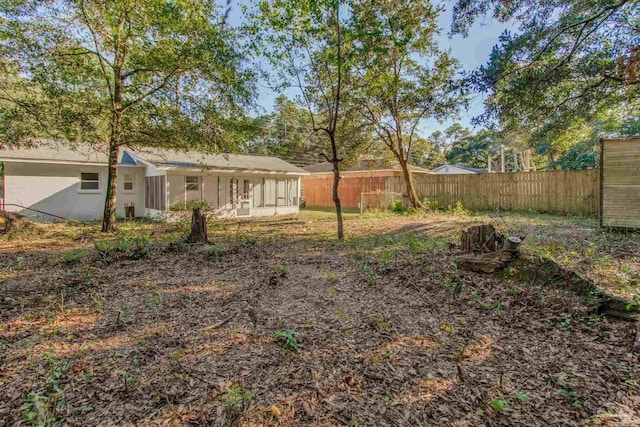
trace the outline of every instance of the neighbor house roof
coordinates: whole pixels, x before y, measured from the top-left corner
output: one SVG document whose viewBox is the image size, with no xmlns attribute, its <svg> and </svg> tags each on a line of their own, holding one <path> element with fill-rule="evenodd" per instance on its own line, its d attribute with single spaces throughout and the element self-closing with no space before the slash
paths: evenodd
<svg viewBox="0 0 640 427">
<path fill-rule="evenodd" d="M 456 168 L 464 170 L 475 173 L 479 173 L 486 172 L 486 170 L 484 169 L 470 167 L 462 164 L 457 164 L 453 165 L 449 164 L 445 164 L 432 169 L 432 172 L 436 172 L 444 168 Z"/>
<path fill-rule="evenodd" d="M 385 165 L 368 167 L 361 167 L 349 168 L 341 172 L 363 172 L 386 171 L 390 170 L 397 171 L 402 171 L 400 164 L 397 162 L 390 165 Z M 312 165 L 306 166 L 303 168 L 312 174 L 329 173 L 333 172 L 333 164 L 329 162 L 324 162 Z M 412 165 L 409 165 L 409 170 L 413 172 L 422 173 L 432 173 L 432 172 L 424 168 Z"/>
<path fill-rule="evenodd" d="M 238 170 L 271 171 L 293 173 L 304 175 L 308 174 L 306 171 L 291 164 L 277 157 L 259 156 L 238 154 L 206 154 L 194 151 L 184 152 L 169 150 L 141 150 L 139 151 L 133 151 L 134 155 L 161 168 L 166 167 L 205 168 L 227 170 Z"/>
<path fill-rule="evenodd" d="M 227 170 L 243 170 L 281 172 L 292 174 L 308 175 L 306 171 L 276 157 L 256 156 L 236 154 L 205 154 L 193 151 L 185 152 L 170 150 L 150 149 L 135 151 L 125 147 L 121 152 L 121 163 L 135 163 L 137 158 L 162 168 L 204 168 Z M 98 148 L 83 144 L 73 146 L 65 143 L 49 141 L 35 147 L 27 148 L 0 150 L 0 160 L 8 160 L 53 163 L 63 163 L 106 164 L 109 158 L 102 147 Z"/>
</svg>

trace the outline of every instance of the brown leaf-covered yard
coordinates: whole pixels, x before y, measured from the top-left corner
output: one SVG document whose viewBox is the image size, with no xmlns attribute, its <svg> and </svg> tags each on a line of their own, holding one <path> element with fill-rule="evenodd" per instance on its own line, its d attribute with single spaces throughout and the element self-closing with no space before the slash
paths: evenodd
<svg viewBox="0 0 640 427">
<path fill-rule="evenodd" d="M 595 220 L 536 215 L 347 215 L 345 242 L 334 240 L 335 223 L 331 214 L 306 212 L 299 216 L 243 221 L 210 221 L 212 246 L 187 246 L 179 241 L 189 224 L 126 223 L 116 235 L 99 235 L 96 226 L 18 224 L 0 243 L 0 425 L 285 425 L 494 426 L 505 425 L 584 425 L 631 426 L 640 424 L 640 364 L 632 350 L 636 324 L 590 313 L 577 296 L 551 285 L 544 275 L 507 272 L 486 276 L 456 269 L 461 252 L 452 245 L 465 225 L 490 221 L 500 228 L 527 234 L 524 254 L 548 256 L 624 298 L 638 299 L 640 285 L 640 235 L 600 231 Z"/>
</svg>

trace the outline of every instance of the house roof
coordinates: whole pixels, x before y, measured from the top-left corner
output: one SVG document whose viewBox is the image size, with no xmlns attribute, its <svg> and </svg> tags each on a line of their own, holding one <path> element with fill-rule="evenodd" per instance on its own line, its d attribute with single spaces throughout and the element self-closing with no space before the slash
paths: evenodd
<svg viewBox="0 0 640 427">
<path fill-rule="evenodd" d="M 172 150 L 146 149 L 136 151 L 126 148 L 121 151 L 120 163 L 130 164 L 139 159 L 160 167 L 208 168 L 226 170 L 242 170 L 280 172 L 293 174 L 308 175 L 306 171 L 276 157 L 256 156 L 236 154 L 205 154 L 193 151 L 187 152 L 181 152 Z M 107 154 L 103 147 L 94 147 L 84 144 L 73 146 L 65 143 L 48 141 L 36 147 L 0 150 L 0 160 L 8 160 L 56 163 L 106 164 L 108 160 Z"/>
<path fill-rule="evenodd" d="M 83 163 L 100 164 L 107 163 L 108 157 L 105 150 L 84 144 L 73 146 L 66 143 L 49 141 L 43 144 L 29 148 L 9 149 L 0 150 L 0 160 L 13 160 L 42 161 L 66 163 Z"/>
<path fill-rule="evenodd" d="M 360 167 L 350 168 L 341 172 L 369 172 L 385 170 L 401 171 L 400 163 L 396 162 L 396 163 L 389 165 L 366 167 Z M 329 173 L 333 171 L 333 164 L 329 162 L 323 162 L 321 163 L 315 164 L 303 167 L 305 170 L 311 173 Z M 432 173 L 432 172 L 424 168 L 412 165 L 409 165 L 409 170 L 414 172 L 423 173 Z"/>
<path fill-rule="evenodd" d="M 443 168 L 447 167 L 451 167 L 465 170 L 471 172 L 477 173 L 486 172 L 486 170 L 484 169 L 470 167 L 462 164 L 457 164 L 453 165 L 449 164 L 445 164 L 432 169 L 432 172 L 435 172 Z"/>
<path fill-rule="evenodd" d="M 141 150 L 133 152 L 134 155 L 142 159 L 159 167 L 172 167 L 203 168 L 235 170 L 273 171 L 299 174 L 304 175 L 308 174 L 306 171 L 291 164 L 277 157 L 259 156 L 239 154 L 206 154 L 194 151 L 184 152 L 169 150 L 163 150 L 151 149 L 149 150 Z"/>
</svg>

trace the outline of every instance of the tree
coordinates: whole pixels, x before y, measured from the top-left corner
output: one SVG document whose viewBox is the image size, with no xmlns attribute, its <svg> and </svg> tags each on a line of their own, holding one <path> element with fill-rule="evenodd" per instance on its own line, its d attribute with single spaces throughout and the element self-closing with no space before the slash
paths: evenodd
<svg viewBox="0 0 640 427">
<path fill-rule="evenodd" d="M 567 129 L 564 133 L 559 133 L 557 137 L 553 139 L 540 141 L 539 149 L 542 153 L 553 152 L 547 164 L 547 168 L 552 169 L 558 168 L 563 169 L 575 169 L 594 168 L 598 166 L 598 159 L 600 147 L 599 138 L 626 138 L 640 134 L 640 120 L 636 118 L 623 119 L 606 117 L 581 124 L 571 129 Z"/>
<path fill-rule="evenodd" d="M 213 1 L 201 0 L 178 2 L 167 0 L 121 0 L 105 2 L 63 0 L 48 2 L 33 1 L 3 2 L 0 11 L 0 47 L 4 60 L 41 89 L 46 102 L 39 103 L 31 99 L 14 100 L 19 109 L 36 117 L 40 133 L 60 135 L 71 141 L 86 142 L 108 148 L 108 181 L 103 218 L 102 231 L 115 231 L 115 218 L 118 159 L 121 147 L 126 144 L 184 146 L 196 146 L 214 149 L 223 141 L 223 129 L 230 110 L 238 112 L 237 106 L 251 98 L 252 74 L 242 69 L 242 57 L 234 40 L 238 36 L 225 24 L 226 12 L 217 7 Z"/>
<path fill-rule="evenodd" d="M 484 129 L 474 134 L 468 133 L 459 139 L 454 140 L 446 154 L 447 162 L 452 164 L 461 163 L 467 166 L 478 168 L 487 168 L 488 155 L 496 152 L 497 144 L 492 133 Z"/>
<path fill-rule="evenodd" d="M 409 200 L 413 207 L 420 207 L 420 202 L 414 188 L 408 165 L 416 134 L 416 128 L 421 120 L 429 118 L 441 119 L 455 112 L 463 100 L 461 94 L 453 80 L 458 63 L 448 52 L 439 49 L 436 39 L 438 33 L 437 18 L 442 9 L 426 1 L 357 0 L 353 2 L 354 42 L 358 49 L 357 76 L 355 80 L 354 103 L 364 119 L 374 130 L 377 137 L 387 146 L 401 166 Z"/>
<path fill-rule="evenodd" d="M 412 164 L 429 169 L 432 169 L 443 164 L 445 160 L 444 154 L 438 140 L 433 140 L 429 138 L 426 139 L 416 135 L 413 142 L 411 160 L 412 160 Z"/>
<path fill-rule="evenodd" d="M 279 88 L 296 88 L 300 93 L 301 100 L 307 108 L 313 134 L 322 133 L 329 141 L 329 154 L 322 152 L 322 156 L 333 165 L 333 181 L 332 194 L 336 210 L 338 239 L 344 238 L 342 212 L 338 189 L 340 178 L 340 164 L 344 159 L 340 152 L 343 147 L 340 139 L 341 133 L 348 125 L 343 120 L 343 110 L 346 93 L 345 88 L 350 77 L 349 60 L 351 53 L 351 45 L 345 30 L 344 5 L 340 0 L 278 0 L 272 3 L 265 1 L 259 2 L 259 12 L 252 16 L 254 36 L 256 40 L 256 48 L 269 62 L 277 74 L 273 77 L 277 82 Z"/>
<path fill-rule="evenodd" d="M 286 158 L 310 158 L 315 154 L 314 160 L 317 161 L 318 155 L 318 150 L 324 141 L 320 141 L 320 136 L 313 134 L 311 128 L 312 124 L 306 107 L 299 106 L 285 95 L 279 95 L 275 100 L 273 113 L 259 116 L 254 120 L 255 134 L 245 145 L 246 151 L 257 154 L 276 156 Z"/>
<path fill-rule="evenodd" d="M 505 32 L 493 50 L 488 63 L 470 76 L 469 81 L 478 89 L 487 93 L 486 112 L 479 120 L 486 123 L 498 120 L 503 127 L 525 126 L 534 139 L 545 139 L 554 132 L 560 133 L 574 125 L 576 120 L 591 121 L 604 114 L 619 115 L 622 110 L 637 112 L 640 105 L 640 47 L 638 43 L 640 32 L 640 2 L 631 0 L 517 0 L 506 3 L 498 0 L 458 0 L 454 8 L 452 32 L 467 35 L 470 27 L 480 16 L 489 15 L 500 21 L 520 23 L 518 34 Z"/>
</svg>

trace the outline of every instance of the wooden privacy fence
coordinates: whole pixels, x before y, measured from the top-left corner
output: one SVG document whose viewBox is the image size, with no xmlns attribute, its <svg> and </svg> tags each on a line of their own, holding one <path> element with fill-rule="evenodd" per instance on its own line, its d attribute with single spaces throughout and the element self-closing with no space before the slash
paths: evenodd
<svg viewBox="0 0 640 427">
<path fill-rule="evenodd" d="M 361 193 L 380 191 L 385 191 L 386 177 L 382 176 L 360 176 L 356 177 L 346 176 L 341 178 L 338 189 L 338 193 L 343 207 L 359 208 L 361 197 Z M 304 177 L 302 187 L 306 206 L 335 206 L 332 197 L 333 176 Z"/>
<path fill-rule="evenodd" d="M 602 179 L 601 186 L 602 196 L 601 215 L 600 219 L 601 225 L 606 226 L 630 228 L 640 228 L 640 137 L 621 140 L 605 140 L 601 142 L 601 163 Z"/>
<path fill-rule="evenodd" d="M 444 175 L 431 174 L 427 175 L 414 175 L 414 184 L 419 197 L 438 202 L 442 206 L 455 205 L 459 200 L 465 208 L 475 210 L 491 209 L 514 210 L 535 210 L 541 212 L 549 212 L 583 214 L 596 214 L 599 210 L 599 169 L 587 169 L 585 170 L 553 170 L 549 171 Z M 362 193 L 385 191 L 406 194 L 403 178 L 399 176 L 373 176 L 371 177 L 343 177 L 340 182 L 339 193 L 343 207 L 359 207 Z M 308 206 L 333 206 L 331 193 L 333 177 L 311 177 L 303 179 L 304 197 Z"/>
<path fill-rule="evenodd" d="M 494 173 L 414 176 L 414 184 L 419 197 L 438 202 L 442 206 L 455 205 L 459 200 L 465 208 L 473 210 L 493 209 L 510 210 L 535 210 L 541 212 L 549 212 L 583 214 L 596 214 L 599 209 L 599 171 L 595 169 L 583 170 L 553 170 L 549 171 Z M 404 193 L 406 188 L 401 177 L 388 177 L 387 190 Z"/>
</svg>

